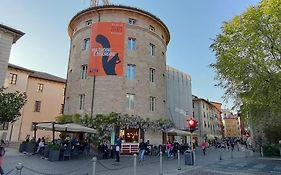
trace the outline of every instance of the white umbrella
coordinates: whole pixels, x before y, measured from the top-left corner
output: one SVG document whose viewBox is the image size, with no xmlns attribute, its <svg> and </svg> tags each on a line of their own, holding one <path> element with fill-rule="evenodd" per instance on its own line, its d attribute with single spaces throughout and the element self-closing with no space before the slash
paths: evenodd
<svg viewBox="0 0 281 175">
<path fill-rule="evenodd" d="M 68 123 L 61 126 L 65 127 L 65 131 L 74 132 L 78 132 L 93 133 L 97 133 L 96 129 L 91 128 L 83 126 L 78 124 L 72 123 Z"/>
<path fill-rule="evenodd" d="M 96 129 L 94 129 L 77 124 L 73 123 L 68 123 L 66 124 L 54 124 L 54 131 L 69 132 L 76 132 L 93 133 L 97 133 Z M 39 129 L 52 131 L 53 129 L 53 124 L 51 123 L 40 123 L 36 125 L 36 129 Z"/>
<path fill-rule="evenodd" d="M 184 136 L 185 136 L 191 135 L 191 133 L 187 131 L 180 130 L 178 129 L 172 128 L 170 129 L 169 129 L 165 131 L 163 132 L 165 132 L 169 135 Z"/>
</svg>

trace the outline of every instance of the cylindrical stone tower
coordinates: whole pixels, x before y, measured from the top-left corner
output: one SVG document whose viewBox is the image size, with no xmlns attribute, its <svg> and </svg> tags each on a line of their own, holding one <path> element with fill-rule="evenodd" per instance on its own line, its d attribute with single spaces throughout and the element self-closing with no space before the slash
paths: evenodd
<svg viewBox="0 0 281 175">
<path fill-rule="evenodd" d="M 143 10 L 131 7 L 119 5 L 108 5 L 102 6 L 91 7 L 80 12 L 73 17 L 70 22 L 68 28 L 68 33 L 71 39 L 67 77 L 67 84 L 66 89 L 64 114 L 72 114 L 76 113 L 93 115 L 94 116 L 99 113 L 103 113 L 107 114 L 113 112 L 124 114 L 134 115 L 153 120 L 163 118 L 167 118 L 166 107 L 166 52 L 170 37 L 169 31 L 166 25 L 157 17 Z M 101 22 L 116 22 L 125 24 L 124 31 L 125 32 L 123 53 L 123 60 L 118 64 L 122 64 L 123 70 L 121 75 L 94 76 L 87 76 L 90 50 L 90 39 L 92 30 L 91 26 Z"/>
</svg>

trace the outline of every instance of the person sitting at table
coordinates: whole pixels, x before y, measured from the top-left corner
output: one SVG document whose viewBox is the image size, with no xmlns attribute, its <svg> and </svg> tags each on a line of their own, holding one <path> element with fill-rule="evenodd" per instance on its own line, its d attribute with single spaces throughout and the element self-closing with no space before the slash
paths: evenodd
<svg viewBox="0 0 281 175">
<path fill-rule="evenodd" d="M 39 153 L 39 151 L 42 151 L 45 146 L 45 140 L 43 136 L 40 142 L 39 141 L 38 147 L 36 153 Z"/>
</svg>

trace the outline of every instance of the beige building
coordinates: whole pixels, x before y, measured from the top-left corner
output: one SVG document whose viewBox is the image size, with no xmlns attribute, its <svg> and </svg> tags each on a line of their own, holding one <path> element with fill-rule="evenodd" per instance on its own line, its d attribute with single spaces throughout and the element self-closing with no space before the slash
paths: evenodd
<svg viewBox="0 0 281 175">
<path fill-rule="evenodd" d="M 17 141 L 21 141 L 25 139 L 27 135 L 33 136 L 32 126 L 32 122 L 49 121 L 54 121 L 56 116 L 62 114 L 63 107 L 65 80 L 61 78 L 45 73 L 31 70 L 11 64 L 9 64 L 4 86 L 8 92 L 16 92 L 14 91 L 26 92 L 27 97 L 27 101 L 23 108 L 21 112 L 22 114 L 20 118 L 13 124 L 2 124 L 0 131 L 0 138 L 6 140 Z M 37 136 L 40 137 L 45 136 L 51 138 L 52 134 L 45 131 L 38 131 Z"/>
<path fill-rule="evenodd" d="M 225 135 L 225 137 L 241 137 L 241 124 L 240 117 L 231 113 L 230 111 L 224 110 L 223 113 L 223 120 Z"/>
<path fill-rule="evenodd" d="M 3 86 L 6 75 L 6 71 L 7 71 L 10 54 L 12 44 L 16 43 L 18 39 L 22 37 L 24 34 L 24 33 L 20 31 L 7 26 L 2 24 L 0 24 L 0 87 L 2 87 Z"/>
<path fill-rule="evenodd" d="M 106 113 L 115 112 L 148 118 L 152 120 L 163 118 L 167 118 L 166 103 L 166 56 L 167 46 L 170 39 L 170 35 L 167 27 L 161 20 L 150 13 L 136 8 L 119 5 L 109 5 L 105 6 L 98 6 L 89 8 L 82 11 L 75 15 L 71 20 L 68 27 L 68 31 L 71 42 L 67 78 L 65 105 L 64 113 L 69 114 L 77 113 L 84 114 L 86 113 L 94 116 L 99 113 Z M 124 61 L 120 63 L 123 67 L 123 74 L 120 76 L 96 76 L 95 78 L 87 76 L 87 72 L 89 55 L 89 46 L 91 30 L 91 25 L 100 22 L 121 22 L 125 24 L 125 35 L 123 53 L 124 51 Z M 162 142 L 162 135 L 152 136 L 146 134 L 145 139 L 150 139 L 151 142 L 156 144 Z"/>
<path fill-rule="evenodd" d="M 193 96 L 193 116 L 197 119 L 198 123 L 198 131 L 196 131 L 196 132 L 198 136 L 199 145 L 206 137 L 209 139 L 214 139 L 215 137 L 220 138 L 222 137 L 221 130 L 221 128 L 219 124 L 219 120 L 220 116 L 218 116 L 217 108 L 210 102 L 209 101 L 202 98 L 198 98 L 197 96 Z"/>
</svg>

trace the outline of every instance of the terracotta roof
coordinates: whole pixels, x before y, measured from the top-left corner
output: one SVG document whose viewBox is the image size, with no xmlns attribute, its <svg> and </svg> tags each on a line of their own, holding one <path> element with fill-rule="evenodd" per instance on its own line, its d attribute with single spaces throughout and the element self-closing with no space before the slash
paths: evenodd
<svg viewBox="0 0 281 175">
<path fill-rule="evenodd" d="M 3 24 L 0 24 L 0 29 L 2 29 L 3 31 L 3 29 L 11 33 L 15 34 L 15 36 L 13 40 L 13 44 L 14 43 L 25 34 L 25 33 L 19 30 L 17 30 L 11 27 L 7 26 Z"/>
<path fill-rule="evenodd" d="M 15 69 L 21 70 L 24 71 L 31 73 L 29 76 L 30 77 L 42 79 L 47 80 L 63 83 L 67 82 L 66 81 L 66 80 L 60 77 L 55 76 L 47 73 L 36 71 L 25 68 L 12 64 L 9 63 L 8 67 Z"/>
</svg>

